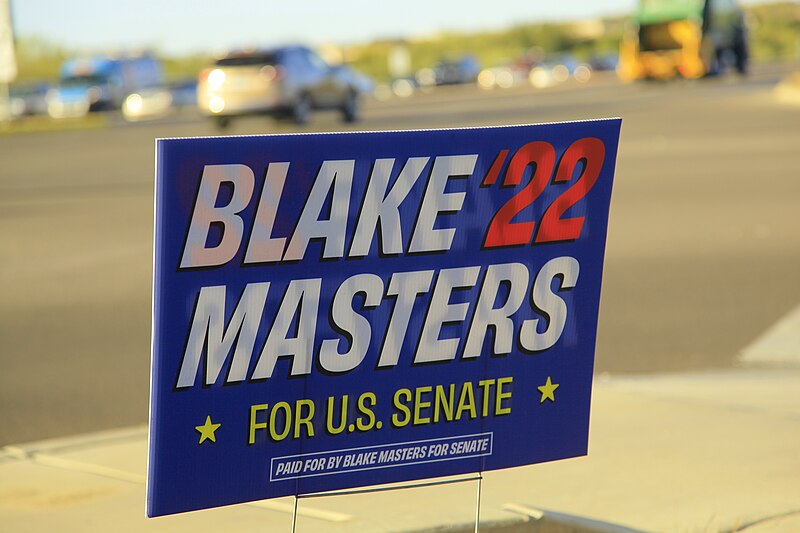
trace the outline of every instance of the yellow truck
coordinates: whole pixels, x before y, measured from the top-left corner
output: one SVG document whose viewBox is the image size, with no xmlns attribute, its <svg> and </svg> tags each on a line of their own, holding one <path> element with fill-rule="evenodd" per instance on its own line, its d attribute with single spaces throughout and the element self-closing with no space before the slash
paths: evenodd
<svg viewBox="0 0 800 533">
<path fill-rule="evenodd" d="M 739 73 L 745 74 L 748 67 L 748 45 L 744 13 L 735 0 L 640 0 L 638 8 L 628 22 L 621 46 L 618 73 L 623 81 L 632 81 L 642 79 L 664 80 L 679 77 L 693 79 L 720 73 L 728 65 L 734 66 Z"/>
</svg>

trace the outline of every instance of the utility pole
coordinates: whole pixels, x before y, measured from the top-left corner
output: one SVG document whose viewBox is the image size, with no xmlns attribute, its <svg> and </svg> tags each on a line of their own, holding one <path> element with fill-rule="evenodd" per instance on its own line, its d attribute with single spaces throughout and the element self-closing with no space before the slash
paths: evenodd
<svg viewBox="0 0 800 533">
<path fill-rule="evenodd" d="M 10 10 L 9 0 L 0 0 L 0 120 L 7 120 L 11 118 L 9 84 L 16 79 L 17 73 L 17 68 L 15 56 L 12 24 Z"/>
</svg>

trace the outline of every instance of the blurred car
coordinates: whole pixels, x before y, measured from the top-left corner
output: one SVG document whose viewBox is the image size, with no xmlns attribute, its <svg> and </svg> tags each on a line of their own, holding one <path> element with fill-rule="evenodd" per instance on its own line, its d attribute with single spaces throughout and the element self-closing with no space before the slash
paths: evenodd
<svg viewBox="0 0 800 533">
<path fill-rule="evenodd" d="M 156 86 L 164 82 L 160 61 L 148 54 L 140 55 L 116 57 L 101 56 L 68 60 L 61 66 L 61 76 L 58 86 L 50 90 L 47 95 L 48 113 L 54 118 L 80 117 L 94 111 L 115 110 L 120 109 L 128 95 L 148 87 Z"/>
<path fill-rule="evenodd" d="M 169 115 L 182 108 L 196 105 L 196 82 L 192 80 L 179 82 L 168 85 L 161 85 L 144 88 L 127 96 L 122 106 L 122 114 L 125 119 L 132 122 L 160 118 Z"/>
<path fill-rule="evenodd" d="M 411 98 L 420 88 L 415 76 L 402 77 L 394 78 L 385 83 L 375 85 L 371 93 L 376 100 L 383 101 L 387 101 L 394 97 L 401 98 Z"/>
<path fill-rule="evenodd" d="M 530 66 L 523 63 L 510 63 L 510 64 L 484 69 L 479 73 L 477 80 L 478 84 L 481 88 L 488 89 L 499 88 L 504 89 L 513 87 L 527 82 L 530 70 Z"/>
<path fill-rule="evenodd" d="M 587 64 L 580 61 L 568 54 L 562 54 L 553 56 L 548 58 L 541 64 L 530 71 L 529 78 L 530 84 L 537 88 L 546 88 L 561 84 L 572 78 L 581 83 L 586 83 L 591 79 L 592 73 L 591 67 Z"/>
<path fill-rule="evenodd" d="M 504 89 L 528 83 L 531 70 L 540 64 L 544 53 L 542 49 L 534 48 L 527 51 L 513 61 L 509 61 L 497 66 L 484 69 L 480 71 L 477 80 L 479 86 L 484 89 L 500 88 Z"/>
<path fill-rule="evenodd" d="M 179 108 L 192 106 L 192 107 L 196 106 L 197 100 L 197 79 L 184 79 L 175 82 L 170 85 L 170 90 L 174 107 Z"/>
<path fill-rule="evenodd" d="M 478 61 L 474 56 L 468 55 L 464 55 L 458 58 L 452 59 L 442 58 L 433 68 L 424 68 L 417 72 L 416 78 L 420 86 L 445 85 L 476 83 L 479 74 L 481 70 Z"/>
<path fill-rule="evenodd" d="M 49 90 L 49 86 L 46 82 L 21 85 L 15 85 L 10 88 L 10 113 L 11 117 L 16 117 L 47 114 L 47 107 L 46 96 Z"/>
<path fill-rule="evenodd" d="M 227 127 L 233 117 L 256 114 L 272 115 L 278 118 L 288 118 L 301 125 L 307 123 L 313 110 L 326 109 L 339 110 L 346 122 L 358 121 L 360 109 L 360 95 L 365 85 L 365 78 L 345 66 L 330 66 L 314 51 L 304 46 L 287 46 L 273 49 L 232 53 L 216 61 L 213 67 L 207 68 L 200 73 L 197 88 L 197 106 L 201 113 L 214 119 L 219 127 Z"/>
<path fill-rule="evenodd" d="M 172 95 L 168 87 L 158 86 L 144 88 L 127 96 L 122 107 L 122 113 L 124 118 L 129 121 L 137 121 L 162 117 L 170 113 L 172 109 Z"/>
<path fill-rule="evenodd" d="M 608 53 L 606 54 L 596 55 L 590 60 L 589 64 L 592 70 L 597 72 L 608 71 L 616 71 L 619 63 L 619 55 L 615 53 Z"/>
<path fill-rule="evenodd" d="M 419 88 L 419 84 L 415 77 L 404 77 L 402 78 L 393 79 L 390 83 L 391 94 L 401 98 L 407 98 L 413 95 Z"/>
</svg>

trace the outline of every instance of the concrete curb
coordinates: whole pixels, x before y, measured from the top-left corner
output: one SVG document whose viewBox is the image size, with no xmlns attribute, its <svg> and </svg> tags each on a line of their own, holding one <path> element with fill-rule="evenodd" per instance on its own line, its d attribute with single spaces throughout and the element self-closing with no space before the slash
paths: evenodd
<svg viewBox="0 0 800 533">
<path fill-rule="evenodd" d="M 795 72 L 780 82 L 773 90 L 773 94 L 775 98 L 779 103 L 787 105 L 800 106 L 800 72 Z"/>
<path fill-rule="evenodd" d="M 744 366 L 783 368 L 800 368 L 800 306 L 797 307 L 782 318 L 768 330 L 741 351 L 739 355 L 739 362 Z M 796 90 L 800 96 L 800 84 Z"/>
</svg>

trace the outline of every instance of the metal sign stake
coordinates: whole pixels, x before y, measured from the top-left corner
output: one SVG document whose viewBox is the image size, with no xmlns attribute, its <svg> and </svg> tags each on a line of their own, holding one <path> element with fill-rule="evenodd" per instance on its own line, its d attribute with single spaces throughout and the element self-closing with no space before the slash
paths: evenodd
<svg viewBox="0 0 800 533">
<path fill-rule="evenodd" d="M 476 503 L 475 526 L 475 533 L 479 532 L 480 511 L 481 503 L 482 476 L 482 473 L 479 471 L 477 481 L 477 499 Z"/>
<path fill-rule="evenodd" d="M 292 518 L 291 533 L 296 533 L 297 512 L 298 510 L 298 496 L 296 495 L 294 496 L 293 509 Z"/>
<path fill-rule="evenodd" d="M 298 510 L 298 503 L 301 498 L 316 498 L 360 494 L 372 493 L 434 486 L 473 481 L 477 481 L 476 511 L 475 516 L 475 533 L 478 533 L 479 528 L 482 482 L 482 472 L 479 472 L 474 475 L 468 477 L 455 479 L 432 481 L 408 484 L 400 486 L 359 489 L 293 495 L 294 500 L 292 516 L 291 533 L 296 533 L 296 529 Z"/>
</svg>

